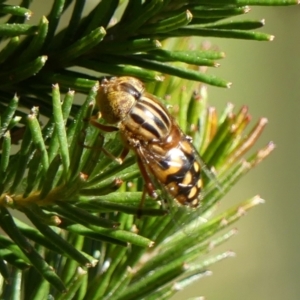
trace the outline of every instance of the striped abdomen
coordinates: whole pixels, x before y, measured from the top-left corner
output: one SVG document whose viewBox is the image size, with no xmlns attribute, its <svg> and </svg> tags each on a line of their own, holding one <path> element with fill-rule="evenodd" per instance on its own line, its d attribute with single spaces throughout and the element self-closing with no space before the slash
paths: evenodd
<svg viewBox="0 0 300 300">
<path fill-rule="evenodd" d="M 199 204 L 202 187 L 200 160 L 198 154 L 191 143 L 183 133 L 173 126 L 173 130 L 171 130 L 171 135 L 180 136 L 180 140 L 175 139 L 173 140 L 178 142 L 167 150 L 166 151 L 163 142 L 160 147 L 157 145 L 148 145 L 144 151 L 144 155 L 148 162 L 147 167 L 152 175 L 179 204 L 191 207 L 197 207 Z"/>
<path fill-rule="evenodd" d="M 130 111 L 127 116 L 122 122 L 125 131 L 133 133 L 137 139 L 149 142 L 153 140 L 159 140 L 164 138 L 169 135 L 172 122 L 168 114 L 163 106 L 150 94 L 144 92 L 140 97 Z"/>
</svg>

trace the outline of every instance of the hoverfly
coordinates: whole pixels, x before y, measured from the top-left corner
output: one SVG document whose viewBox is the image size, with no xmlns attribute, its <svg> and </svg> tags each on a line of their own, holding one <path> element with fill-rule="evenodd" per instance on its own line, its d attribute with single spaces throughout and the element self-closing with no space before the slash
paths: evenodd
<svg viewBox="0 0 300 300">
<path fill-rule="evenodd" d="M 146 192 L 153 198 L 157 198 L 157 194 L 155 190 L 154 183 L 156 183 L 173 199 L 180 205 L 192 208 L 198 207 L 201 199 L 202 182 L 201 175 L 201 158 L 192 144 L 191 138 L 184 134 L 179 127 L 174 119 L 160 101 L 153 95 L 145 91 L 143 83 L 138 79 L 131 77 L 112 77 L 114 78 L 102 80 L 96 99 L 102 118 L 110 125 L 103 125 L 91 119 L 91 124 L 104 131 L 119 131 L 124 144 L 124 148 L 119 158 L 122 162 L 131 149 L 136 154 L 138 165 L 145 183 L 144 196 Z"/>
</svg>

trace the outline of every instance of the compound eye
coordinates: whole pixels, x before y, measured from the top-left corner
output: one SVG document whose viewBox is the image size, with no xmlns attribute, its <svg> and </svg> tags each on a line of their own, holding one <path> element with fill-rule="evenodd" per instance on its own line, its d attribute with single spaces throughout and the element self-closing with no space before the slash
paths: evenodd
<svg viewBox="0 0 300 300">
<path fill-rule="evenodd" d="M 129 83 L 123 82 L 122 85 L 122 90 L 127 93 L 128 93 L 133 96 L 136 100 L 140 99 L 141 96 L 143 91 L 139 91 L 134 87 L 135 86 Z"/>
</svg>

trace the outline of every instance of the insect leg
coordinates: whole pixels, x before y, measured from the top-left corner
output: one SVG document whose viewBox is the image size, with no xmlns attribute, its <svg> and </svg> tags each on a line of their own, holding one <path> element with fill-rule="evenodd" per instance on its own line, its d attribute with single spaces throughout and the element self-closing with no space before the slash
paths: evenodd
<svg viewBox="0 0 300 300">
<path fill-rule="evenodd" d="M 120 164 L 122 164 L 124 160 L 129 152 L 129 148 L 125 147 L 123 149 L 119 157 L 116 157 L 113 155 L 108 151 L 104 148 L 102 147 L 101 149 L 105 155 L 112 159 L 113 160 L 114 160 Z"/>
<path fill-rule="evenodd" d="M 124 148 L 121 153 L 118 159 L 120 163 L 121 164 L 122 164 L 129 152 L 129 148 L 125 147 Z"/>
<path fill-rule="evenodd" d="M 143 157 L 143 155 L 141 150 L 138 146 L 136 150 L 137 152 L 137 162 L 143 178 L 144 182 L 144 186 L 142 196 L 137 212 L 137 216 L 139 219 L 142 215 L 142 209 L 144 205 L 146 194 L 147 192 L 149 195 L 149 196 L 155 199 L 158 197 L 157 192 L 156 194 L 155 189 L 150 177 L 149 176 L 143 161 L 142 161 L 141 157 Z"/>
<path fill-rule="evenodd" d="M 119 130 L 117 127 L 108 125 L 101 124 L 97 122 L 98 121 L 96 120 L 100 118 L 96 116 L 92 116 L 89 120 L 90 124 L 95 127 L 103 131 L 108 132 L 118 131 Z M 102 150 L 105 155 L 113 160 L 114 160 L 120 164 L 122 164 L 127 155 L 129 151 L 130 150 L 126 147 L 124 147 L 120 156 L 121 157 L 116 157 L 113 155 L 108 151 L 105 148 L 101 147 L 100 149 Z M 93 149 L 91 147 L 83 145 L 87 148 Z"/>
<path fill-rule="evenodd" d="M 108 132 L 118 131 L 119 129 L 117 127 L 108 125 L 101 124 L 97 122 L 98 117 L 94 116 L 89 119 L 90 124 L 99 129 L 103 131 Z"/>
<path fill-rule="evenodd" d="M 147 192 L 146 185 L 144 185 L 143 191 L 141 199 L 137 212 L 137 218 L 140 219 L 142 215 L 142 210 L 145 202 L 146 192 Z"/>
<path fill-rule="evenodd" d="M 113 160 L 114 160 L 120 164 L 122 164 L 124 160 L 125 156 L 124 158 L 116 157 L 104 148 L 102 147 L 101 149 L 105 155 Z M 127 151 L 128 154 L 129 149 L 128 152 L 126 148 L 124 148 L 124 151 L 123 149 L 122 153 Z"/>
<path fill-rule="evenodd" d="M 155 189 L 153 184 L 142 161 L 138 156 L 137 161 L 138 165 L 142 175 L 143 179 L 144 179 L 145 189 L 149 195 L 151 197 L 155 199 L 158 197 L 157 192 L 156 194 Z"/>
</svg>

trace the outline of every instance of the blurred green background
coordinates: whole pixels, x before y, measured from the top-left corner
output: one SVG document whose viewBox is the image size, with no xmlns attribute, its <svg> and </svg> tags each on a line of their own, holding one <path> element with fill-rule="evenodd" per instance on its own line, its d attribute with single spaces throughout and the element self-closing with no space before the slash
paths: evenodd
<svg viewBox="0 0 300 300">
<path fill-rule="evenodd" d="M 203 295 L 206 299 L 245 300 L 295 300 L 300 298 L 300 192 L 299 181 L 300 159 L 300 140 L 299 136 L 300 118 L 300 7 L 255 7 L 245 18 L 252 19 L 266 19 L 266 26 L 260 30 L 275 35 L 274 42 L 258 42 L 238 40 L 208 39 L 226 53 L 226 58 L 221 61 L 221 67 L 210 72 L 233 82 L 232 88 L 228 90 L 209 86 L 209 102 L 221 111 L 228 102 L 232 102 L 238 110 L 241 105 L 247 105 L 255 123 L 261 116 L 268 117 L 269 123 L 259 143 L 261 147 L 271 140 L 275 142 L 277 147 L 270 157 L 249 174 L 229 193 L 222 208 L 230 206 L 257 194 L 266 200 L 266 204 L 257 207 L 235 225 L 239 230 L 239 234 L 213 253 L 217 253 L 227 250 L 233 250 L 237 254 L 235 258 L 226 260 L 212 267 L 213 276 L 207 277 L 177 295 L 174 300 L 183 299 Z M 34 1 L 33 11 L 40 5 L 43 14 L 48 13 L 51 2 Z M 40 15 L 37 10 L 32 21 L 38 22 Z"/>
<path fill-rule="evenodd" d="M 249 212 L 242 220 L 234 225 L 238 228 L 239 234 L 213 253 L 229 250 L 236 252 L 236 257 L 219 263 L 212 267 L 213 275 L 201 280 L 188 289 L 177 295 L 173 300 L 185 299 L 201 295 L 210 300 L 270 300 L 295 300 L 300 299 L 300 186 L 299 178 L 300 166 L 300 33 L 300 7 L 254 7 L 246 18 L 251 19 L 266 19 L 266 25 L 261 31 L 276 35 L 273 42 L 259 42 L 235 40 L 209 39 L 213 44 L 218 45 L 226 54 L 226 58 L 221 61 L 221 68 L 210 71 L 234 83 L 230 90 L 208 87 L 209 102 L 221 110 L 227 102 L 232 102 L 238 110 L 242 104 L 247 104 L 255 122 L 262 116 L 267 117 L 269 122 L 260 140 L 260 145 L 264 145 L 271 140 L 275 142 L 276 148 L 269 158 L 243 178 L 229 194 L 223 207 L 232 205 L 258 193 L 267 202 Z"/>
</svg>

